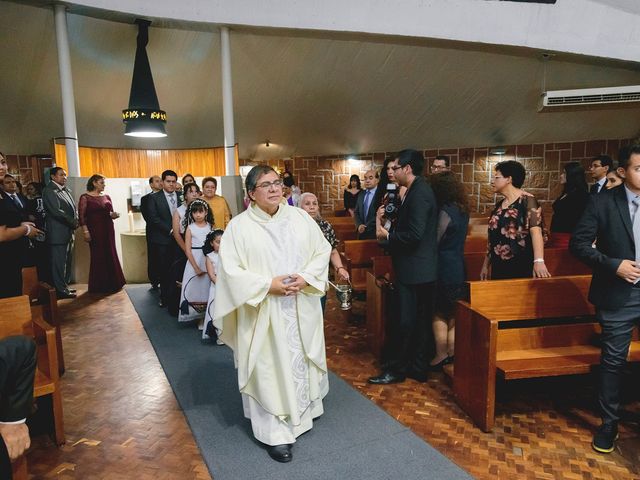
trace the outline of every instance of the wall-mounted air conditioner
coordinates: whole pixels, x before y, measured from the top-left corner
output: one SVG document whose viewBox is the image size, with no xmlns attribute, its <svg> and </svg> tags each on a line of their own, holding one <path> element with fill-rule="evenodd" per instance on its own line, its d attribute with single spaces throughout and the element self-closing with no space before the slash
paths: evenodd
<svg viewBox="0 0 640 480">
<path fill-rule="evenodd" d="M 547 91 L 542 94 L 539 110 L 550 111 L 558 107 L 575 107 L 591 105 L 618 105 L 636 102 L 640 102 L 640 85 L 633 85 L 629 86 L 609 87 L 567 90 Z"/>
</svg>

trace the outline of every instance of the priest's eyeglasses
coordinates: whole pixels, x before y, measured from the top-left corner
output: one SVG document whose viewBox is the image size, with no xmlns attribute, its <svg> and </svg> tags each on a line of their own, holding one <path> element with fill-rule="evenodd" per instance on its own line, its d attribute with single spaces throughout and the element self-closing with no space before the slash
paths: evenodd
<svg viewBox="0 0 640 480">
<path fill-rule="evenodd" d="M 264 182 L 257 185 L 255 186 L 258 188 L 264 189 L 268 189 L 271 187 L 280 188 L 284 185 L 282 180 L 276 180 L 272 182 Z"/>
</svg>

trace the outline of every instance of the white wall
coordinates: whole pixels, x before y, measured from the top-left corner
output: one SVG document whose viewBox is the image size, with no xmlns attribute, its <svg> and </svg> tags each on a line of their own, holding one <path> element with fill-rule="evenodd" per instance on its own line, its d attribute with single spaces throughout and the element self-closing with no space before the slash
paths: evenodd
<svg viewBox="0 0 640 480">
<path fill-rule="evenodd" d="M 637 62 L 640 57 L 640 32 L 636 27 L 640 13 L 640 8 L 636 0 L 559 0 L 553 5 L 471 0 L 335 0 L 313 1 L 287 0 L 181 0 L 76 0 L 68 3 L 110 11 L 123 12 L 152 19 L 165 19 L 233 26 L 251 26 L 367 33 L 455 40 L 504 45 L 509 45 L 619 59 Z M 109 18 L 109 14 L 96 11 L 91 13 Z M 156 25 L 173 23 L 156 21 Z"/>
</svg>

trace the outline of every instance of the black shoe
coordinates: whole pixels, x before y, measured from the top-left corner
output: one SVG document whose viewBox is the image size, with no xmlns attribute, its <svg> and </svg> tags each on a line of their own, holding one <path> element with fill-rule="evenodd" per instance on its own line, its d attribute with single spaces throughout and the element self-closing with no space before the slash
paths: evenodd
<svg viewBox="0 0 640 480">
<path fill-rule="evenodd" d="M 442 371 L 442 370 L 444 366 L 453 362 L 454 358 L 452 357 L 447 356 L 441 361 L 434 365 L 429 365 L 428 370 L 429 371 L 433 372 L 437 372 Z"/>
<path fill-rule="evenodd" d="M 150 289 L 153 290 L 157 290 L 159 289 L 159 285 L 157 284 L 152 284 Z"/>
<path fill-rule="evenodd" d="M 618 428 L 616 423 L 603 423 L 594 435 L 592 443 L 592 448 L 599 453 L 611 453 L 615 447 L 615 442 L 618 438 Z"/>
<path fill-rule="evenodd" d="M 413 379 L 419 382 L 424 383 L 428 381 L 428 377 L 426 373 L 420 372 L 414 370 L 410 370 L 406 372 L 406 377 Z"/>
<path fill-rule="evenodd" d="M 405 376 L 397 374 L 390 372 L 384 372 L 377 376 L 371 377 L 368 379 L 368 383 L 373 384 L 377 384 L 384 385 L 396 383 L 401 383 L 405 381 Z"/>
<path fill-rule="evenodd" d="M 78 296 L 74 293 L 69 292 L 71 291 L 63 291 L 65 292 L 56 291 L 56 295 L 58 300 L 63 299 L 73 299 L 77 297 Z"/>
<path fill-rule="evenodd" d="M 161 299 L 158 303 L 158 305 L 160 308 L 164 308 L 165 306 L 164 302 Z"/>
<path fill-rule="evenodd" d="M 76 294 L 77 292 L 77 290 L 72 288 L 68 288 L 67 290 L 71 293 Z"/>
<path fill-rule="evenodd" d="M 286 463 L 292 461 L 291 444 L 280 444 L 282 445 L 268 446 L 267 449 L 268 453 L 272 459 L 282 463 Z"/>
</svg>

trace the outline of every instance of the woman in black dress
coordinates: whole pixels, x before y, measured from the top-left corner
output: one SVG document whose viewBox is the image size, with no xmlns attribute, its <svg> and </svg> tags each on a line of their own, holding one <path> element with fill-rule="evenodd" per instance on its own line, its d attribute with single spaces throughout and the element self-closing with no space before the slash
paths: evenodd
<svg viewBox="0 0 640 480">
<path fill-rule="evenodd" d="M 551 234 L 548 246 L 555 248 L 568 248 L 569 241 L 572 233 L 585 208 L 589 198 L 588 187 L 585 178 L 585 170 L 579 162 L 569 162 L 565 166 L 560 178 L 560 182 L 564 184 L 564 189 L 562 195 L 553 202 L 553 216 L 551 221 L 550 230 Z"/>
<path fill-rule="evenodd" d="M 343 199 L 344 201 L 344 208 L 352 218 L 353 217 L 358 195 L 362 192 L 361 183 L 359 176 L 354 174 L 350 176 L 349 185 L 344 191 Z"/>
<path fill-rule="evenodd" d="M 501 279 L 531 277 L 551 277 L 544 263 L 544 245 L 542 209 L 534 197 L 520 189 L 527 175 L 523 165 L 516 161 L 502 161 L 496 165 L 492 183 L 494 191 L 504 197 L 497 202 L 490 216 L 488 230 L 488 251 L 480 275 L 481 279 Z"/>
<path fill-rule="evenodd" d="M 436 352 L 430 364 L 429 370 L 440 371 L 443 366 L 452 362 L 454 353 L 454 310 L 456 301 L 463 298 L 466 278 L 464 264 L 464 247 L 469 221 L 469 214 L 468 197 L 464 187 L 454 172 L 447 171 L 430 175 L 430 183 L 433 190 L 439 210 L 439 215 L 437 232 L 438 246 L 438 270 L 436 306 L 433 318 L 433 330 Z"/>
</svg>

